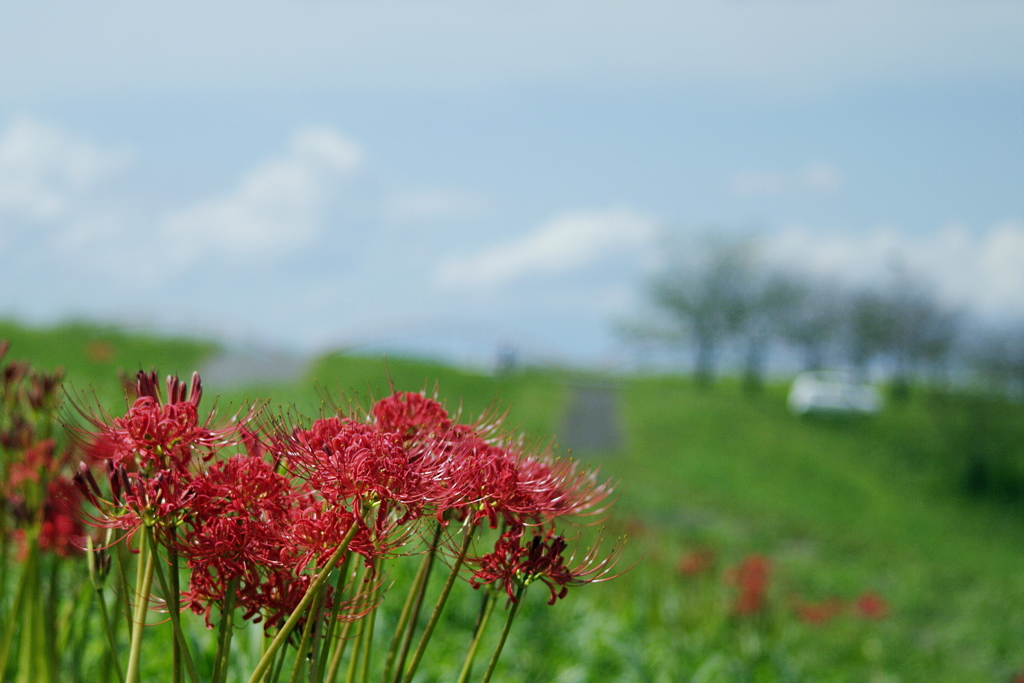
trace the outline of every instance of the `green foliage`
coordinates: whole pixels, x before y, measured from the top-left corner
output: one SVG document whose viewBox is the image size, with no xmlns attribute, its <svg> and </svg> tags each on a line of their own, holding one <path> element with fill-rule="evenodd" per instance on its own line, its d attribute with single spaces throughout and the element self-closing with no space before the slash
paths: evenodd
<svg viewBox="0 0 1024 683">
<path fill-rule="evenodd" d="M 12 321 L 0 320 L 0 339 L 9 339 L 11 346 L 8 359 L 26 358 L 38 370 L 48 372 L 64 367 L 66 385 L 77 391 L 93 388 L 100 399 L 118 407 L 123 404 L 123 392 L 119 378 L 121 372 L 131 376 L 140 369 L 158 368 L 162 373 L 177 373 L 187 377 L 218 349 L 215 343 L 126 332 L 114 327 L 72 322 L 49 328 L 30 328 Z"/>
<path fill-rule="evenodd" d="M 872 418 L 844 420 L 799 419 L 785 411 L 785 386 L 769 385 L 757 396 L 744 395 L 738 382 L 722 381 L 714 391 L 701 390 L 685 377 L 618 378 L 625 444 L 618 452 L 580 455 L 620 482 L 616 515 L 605 534 L 631 536 L 622 567 L 637 565 L 619 579 L 575 592 L 552 608 L 539 590 L 528 595 L 494 681 L 766 681 L 943 681 L 1008 680 L 1024 667 L 1024 523 L 1019 512 L 1024 458 L 1024 406 L 975 396 L 914 394 Z M 312 414 L 345 395 L 364 404 L 392 390 L 435 390 L 450 409 L 461 405 L 466 419 L 491 409 L 508 413 L 507 424 L 539 439 L 556 438 L 574 375 L 531 369 L 495 378 L 422 361 L 329 355 L 316 361 L 303 381 L 293 386 L 206 387 L 224 406 L 263 396 Z M 118 368 L 156 367 L 162 372 L 190 373 L 215 349 L 211 344 L 149 338 L 79 325 L 36 332 L 2 323 L 0 336 L 12 339 L 12 357 L 27 357 L 43 369 L 64 365 L 73 382 L 92 382 L 114 411 Z M 431 657 L 417 681 L 454 680 L 466 649 L 465 633 L 479 606 L 479 593 L 461 584 L 432 644 Z M 763 611 L 745 616 L 733 613 L 737 589 L 727 579 L 730 568 L 755 551 L 772 559 L 771 577 Z M 199 619 L 184 617 L 201 677 L 212 667 L 212 640 Z M 237 636 L 228 680 L 238 680 L 259 657 L 259 640 Z M 801 621 L 795 606 L 835 598 L 843 611 L 823 624 Z M 853 602 L 866 591 L 877 591 L 889 606 L 883 619 L 860 617 Z M 161 680 L 169 666 L 169 652 L 154 647 L 146 652 L 143 680 Z M 715 553 L 711 565 L 689 576 L 678 571 L 679 556 L 703 548 Z M 85 681 L 103 667 L 103 643 L 80 645 Z M 378 638 L 386 638 L 401 606 L 384 602 L 377 622 Z M 109 342 L 118 352 L 101 363 L 90 359 L 85 348 L 93 341 Z M 417 558 L 396 559 L 391 579 L 407 582 Z M 487 652 L 497 636 L 495 627 L 480 646 Z M 441 586 L 436 576 L 427 598 L 428 605 Z M 87 620 L 89 611 L 78 607 L 74 618 Z M 151 627 L 170 635 L 168 623 Z M 157 633 L 149 643 L 170 642 Z M 493 621 L 501 623 L 501 602 Z"/>
</svg>

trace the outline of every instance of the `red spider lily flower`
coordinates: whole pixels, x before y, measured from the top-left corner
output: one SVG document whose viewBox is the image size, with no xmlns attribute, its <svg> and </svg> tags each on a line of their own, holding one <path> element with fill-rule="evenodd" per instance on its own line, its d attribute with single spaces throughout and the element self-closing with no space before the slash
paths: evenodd
<svg viewBox="0 0 1024 683">
<path fill-rule="evenodd" d="M 859 615 L 864 618 L 874 620 L 884 618 L 888 612 L 888 604 L 876 591 L 866 591 L 859 596 L 855 603 L 855 607 Z"/>
<path fill-rule="evenodd" d="M 225 425 L 213 426 L 214 410 L 201 422 L 197 411 L 202 395 L 202 383 L 197 373 L 188 385 L 173 375 L 166 379 L 166 402 L 162 397 L 156 373 L 139 371 L 131 391 L 137 396 L 124 417 L 114 418 L 100 411 L 97 415 L 79 407 L 79 411 L 96 431 L 74 430 L 75 435 L 87 457 L 105 462 L 110 485 L 111 499 L 105 499 L 95 481 L 81 471 L 75 480 L 86 499 L 97 511 L 86 516 L 87 524 L 103 528 L 120 528 L 128 531 L 130 538 L 143 522 L 159 522 L 164 526 L 177 523 L 187 513 L 195 492 L 192 481 L 219 450 L 243 442 L 242 428 L 254 419 L 255 408 Z"/>
<path fill-rule="evenodd" d="M 503 589 L 511 602 L 517 602 L 516 594 L 519 588 L 524 588 L 537 581 L 543 582 L 550 591 L 549 605 L 566 596 L 569 587 L 606 580 L 614 577 L 608 575 L 620 556 L 621 546 L 617 545 L 608 557 L 598 560 L 598 544 L 593 545 L 575 566 L 569 567 L 575 557 L 564 558 L 564 553 L 567 547 L 564 537 L 560 535 L 535 533 L 529 542 L 522 544 L 524 526 L 515 526 L 502 534 L 496 544 L 493 552 L 478 558 L 467 558 L 467 565 L 478 567 L 469 582 L 473 588 L 491 584 Z"/>
<path fill-rule="evenodd" d="M 739 589 L 739 594 L 732 610 L 739 615 L 750 615 L 761 611 L 765 605 L 771 567 L 770 559 L 758 554 L 752 554 L 745 558 L 741 564 L 728 573 L 727 579 Z"/>
<path fill-rule="evenodd" d="M 808 602 L 800 601 L 795 604 L 794 609 L 798 618 L 805 623 L 813 625 L 823 625 L 829 622 L 841 613 L 844 608 L 844 604 L 840 599 L 833 597 L 821 602 Z"/>
<path fill-rule="evenodd" d="M 691 577 L 704 573 L 714 565 L 716 558 L 716 554 L 714 550 L 706 548 L 685 553 L 679 557 L 676 566 L 677 570 L 681 575 Z"/>
<path fill-rule="evenodd" d="M 330 417 L 315 420 L 310 429 L 296 429 L 288 436 L 274 441 L 283 444 L 284 453 L 278 445 L 276 455 L 284 458 L 290 469 L 333 506 L 346 509 L 361 519 L 363 508 L 377 506 L 377 517 L 374 525 L 381 534 L 393 515 L 399 525 L 422 516 L 425 507 L 432 505 L 444 490 L 438 483 L 436 460 L 417 456 L 404 446 L 400 436 L 392 432 L 381 432 L 373 426 L 347 418 Z"/>
<path fill-rule="evenodd" d="M 538 454 L 525 454 L 521 443 L 502 441 L 493 444 L 472 432 L 453 441 L 451 476 L 462 499 L 455 507 L 473 510 L 474 522 L 487 517 L 491 528 L 496 528 L 500 517 L 512 526 L 520 524 L 542 526 L 561 516 L 583 516 L 600 514 L 605 509 L 600 505 L 612 490 L 609 484 L 599 484 L 594 473 L 579 469 L 574 460 L 553 458 L 548 450 Z"/>
<path fill-rule="evenodd" d="M 575 460 L 555 458 L 548 451 L 538 455 L 521 456 L 518 463 L 518 486 L 520 494 L 530 502 L 530 509 L 521 511 L 523 515 L 533 519 L 539 523 L 563 516 L 594 516 L 602 514 L 607 508 L 603 504 L 611 492 L 612 486 L 609 482 L 599 483 L 595 472 L 580 469 Z"/>
<path fill-rule="evenodd" d="M 115 419 L 103 413 L 94 414 L 80 407 L 79 412 L 96 429 L 95 433 L 76 431 L 85 451 L 94 457 L 112 460 L 114 464 L 123 466 L 130 472 L 137 469 L 150 477 L 162 471 L 188 472 L 197 455 L 201 461 L 208 461 L 216 451 L 241 441 L 239 428 L 254 419 L 253 412 L 218 426 L 214 424 L 215 410 L 202 421 L 198 417 L 198 408 L 202 395 L 202 383 L 197 372 L 188 385 L 176 376 L 168 376 L 166 383 L 167 400 L 163 401 L 155 372 L 147 373 L 140 371 L 132 388 L 136 396 L 126 415 Z"/>
<path fill-rule="evenodd" d="M 286 542 L 292 555 L 290 563 L 296 573 L 301 573 L 310 563 L 315 567 L 321 567 L 339 546 L 354 523 L 360 527 L 348 544 L 349 551 L 362 555 L 368 563 L 374 558 L 391 550 L 402 543 L 402 539 L 395 538 L 389 527 L 381 533 L 377 533 L 346 509 L 337 509 L 307 493 L 296 499 L 295 505 L 290 514 L 286 536 Z"/>
<path fill-rule="evenodd" d="M 275 472 L 272 466 L 259 457 L 239 455 L 213 465 L 209 470 L 191 481 L 189 499 L 180 540 L 173 534 L 166 540 L 187 562 L 192 571 L 189 589 L 186 597 L 192 609 L 209 617 L 211 606 L 221 602 L 230 583 L 235 580 L 240 597 L 256 592 L 269 571 L 290 568 L 291 564 L 286 542 L 288 521 L 294 497 L 289 480 Z"/>
<path fill-rule="evenodd" d="M 427 398 L 423 393 L 397 392 L 375 403 L 370 411 L 375 425 L 380 431 L 398 434 L 406 442 L 428 435 L 445 433 L 452 427 L 452 419 L 444 408 L 436 399 Z"/>
</svg>

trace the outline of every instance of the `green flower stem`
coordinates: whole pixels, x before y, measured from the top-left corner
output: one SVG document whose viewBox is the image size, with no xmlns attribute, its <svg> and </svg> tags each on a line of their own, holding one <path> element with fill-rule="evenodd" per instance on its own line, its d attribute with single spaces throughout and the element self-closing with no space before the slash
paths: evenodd
<svg viewBox="0 0 1024 683">
<path fill-rule="evenodd" d="M 394 667 L 393 676 L 390 683 L 399 683 L 402 677 L 409 650 L 422 607 L 435 558 L 440 536 L 441 528 L 439 523 L 436 531 L 433 545 L 429 549 L 424 561 L 425 567 L 423 577 L 416 590 L 415 601 L 402 640 L 401 646 Z M 382 683 L 389 683 L 387 680 Z"/>
<path fill-rule="evenodd" d="M 345 683 L 355 683 L 356 672 L 360 658 L 362 654 L 364 642 L 364 635 L 366 628 L 367 617 L 364 616 L 359 622 L 353 650 L 349 663 L 346 675 Z"/>
<path fill-rule="evenodd" d="M 346 551 L 351 540 L 357 531 L 358 525 L 353 523 L 336 550 L 317 576 L 311 583 L 305 594 L 284 624 L 283 624 L 258 664 L 250 678 L 248 683 L 258 683 L 273 661 L 273 657 L 285 642 L 320 587 L 327 579 L 341 557 Z"/>
<path fill-rule="evenodd" d="M 199 683 L 199 678 L 189 651 L 180 621 L 180 609 L 177 589 L 173 585 L 169 586 L 164 574 L 162 565 L 158 560 L 154 562 L 157 577 L 161 590 L 166 601 L 174 635 L 174 643 L 178 645 L 177 653 L 183 661 L 192 683 Z M 149 537 L 152 547 L 156 550 L 155 536 L 152 530 L 148 530 Z M 172 584 L 176 583 L 173 576 L 177 573 L 177 566 L 171 566 Z M 180 677 L 180 669 L 177 673 Z"/>
<path fill-rule="evenodd" d="M 287 652 L 287 648 L 281 648 L 278 655 L 275 659 L 275 661 L 272 672 L 267 672 L 271 674 L 270 683 L 276 683 L 278 681 L 286 659 Z"/>
<path fill-rule="evenodd" d="M 221 608 L 221 618 L 219 626 L 218 644 L 215 656 L 215 665 L 211 683 L 223 683 L 226 679 L 226 672 L 230 650 L 230 644 L 233 633 L 233 620 L 237 590 L 240 579 L 236 577 L 229 580 Z"/>
<path fill-rule="evenodd" d="M 24 566 L 28 576 L 24 598 L 22 604 L 20 648 L 16 683 L 37 683 L 50 680 L 45 674 L 47 670 L 45 648 L 42 641 L 44 632 L 42 621 L 42 610 L 39 559 L 39 551 L 37 543 L 38 532 L 31 535 L 29 555 Z"/>
<path fill-rule="evenodd" d="M 320 589 L 307 616 L 307 618 L 296 654 L 295 661 L 289 683 L 298 683 L 304 668 L 306 655 L 310 648 L 312 637 L 322 606 L 322 601 L 326 586 L 326 582 Z"/>
<path fill-rule="evenodd" d="M 335 683 L 340 662 L 348 643 L 348 638 L 353 622 L 349 619 L 345 624 L 340 634 L 335 640 L 334 648 L 331 655 L 330 662 L 325 678 L 325 683 Z"/>
<path fill-rule="evenodd" d="M 521 586 L 517 589 L 516 598 L 509 613 L 495 649 L 481 683 L 488 683 L 496 666 L 509 632 L 512 623 L 522 602 L 522 598 L 525 591 L 525 586 Z"/>
<path fill-rule="evenodd" d="M 109 656 L 114 668 L 118 680 L 123 682 L 124 678 L 117 655 L 117 647 L 113 628 L 105 601 L 104 594 L 104 590 L 102 584 L 95 586 L 95 593 L 99 606 L 100 613 L 109 649 Z"/>
<path fill-rule="evenodd" d="M 331 610 L 325 632 L 318 648 L 314 647 L 314 658 L 315 666 L 311 671 L 310 683 L 322 683 L 326 672 L 330 649 L 334 641 L 334 636 L 341 611 L 347 586 L 346 580 L 349 574 L 352 557 L 352 553 L 347 553 L 336 578 L 334 594 L 334 603 Z"/>
<path fill-rule="evenodd" d="M 141 647 L 142 639 L 149 607 L 149 601 L 152 588 L 152 581 L 155 564 L 155 555 L 147 542 L 148 532 L 144 532 L 142 536 L 138 561 L 136 601 L 134 613 L 129 659 L 126 675 L 125 683 L 138 683 L 140 679 Z"/>
<path fill-rule="evenodd" d="M 181 632 L 180 623 L 180 594 L 178 556 L 174 546 L 176 539 L 176 531 L 171 530 L 172 539 L 167 545 L 167 549 L 170 577 L 169 586 L 165 586 L 161 577 L 161 586 L 168 604 L 169 613 L 176 616 L 171 617 L 175 635 L 172 641 L 172 683 L 182 683 L 182 651 L 187 649 L 184 636 Z M 158 562 L 158 571 L 162 578 L 162 570 Z M 196 678 L 192 678 L 193 683 L 197 683 Z"/>
<path fill-rule="evenodd" d="M 0 533 L 0 623 L 4 622 L 5 608 L 7 593 L 7 583 L 8 569 L 11 564 L 9 554 L 8 534 L 4 533 Z M 4 506 L 0 505 L 0 529 L 7 529 L 6 511 Z M 3 482 L 0 482 L 0 487 L 2 487 Z M 2 670 L 0 670 L 0 676 L 2 676 Z"/>
<path fill-rule="evenodd" d="M 347 647 L 350 632 L 354 623 L 351 619 L 346 622 L 339 638 L 336 639 L 335 646 L 332 656 L 326 679 L 327 683 L 334 683 L 337 677 L 341 659 Z M 369 585 L 368 578 L 368 569 L 364 568 L 353 601 L 353 610 L 357 609 L 363 599 Z M 359 621 L 359 628 L 362 628 L 362 618 Z M 358 643 L 358 630 L 357 632 L 357 645 Z"/>
<path fill-rule="evenodd" d="M 33 572 L 27 562 L 22 568 L 22 573 L 19 579 L 13 603 L 4 625 L 3 635 L 0 641 L 0 678 L 5 670 L 15 629 L 28 588 L 28 583 Z"/>
<path fill-rule="evenodd" d="M 128 568 L 125 559 L 125 544 L 128 542 L 122 537 L 115 541 L 119 568 L 118 577 L 122 597 L 120 601 L 123 609 L 127 625 L 129 638 L 131 638 L 134 629 L 133 616 L 129 609 L 130 601 L 128 596 L 130 595 L 128 580 Z"/>
<path fill-rule="evenodd" d="M 378 610 L 375 606 L 366 617 L 362 618 L 365 623 L 363 638 L 361 664 L 359 678 L 359 683 L 367 683 L 368 675 L 372 653 L 372 643 L 374 634 L 375 618 Z M 371 598 L 375 600 L 377 592 L 375 589 Z"/>
<path fill-rule="evenodd" d="M 57 612 L 59 603 L 58 592 L 60 576 L 60 564 L 59 559 L 54 553 L 49 558 L 49 571 L 45 601 L 42 601 L 42 586 L 40 586 L 40 594 L 41 604 L 43 608 L 40 623 L 42 629 L 40 642 L 47 679 L 51 681 L 56 680 L 56 667 L 58 663 L 57 637 L 59 633 Z"/>
<path fill-rule="evenodd" d="M 421 637 L 417 648 L 406 672 L 403 683 L 410 683 L 422 658 L 433 631 L 439 619 L 469 548 L 476 526 L 469 522 L 469 526 L 463 538 L 463 542 L 453 564 L 451 571 L 428 622 Z"/>
<path fill-rule="evenodd" d="M 413 619 L 411 619 L 414 608 L 418 616 L 419 607 L 422 603 L 424 590 L 440 535 L 441 527 L 440 522 L 435 522 L 435 530 L 432 543 L 420 564 L 404 604 L 389 648 L 386 657 L 381 679 L 381 683 L 390 683 L 395 666 L 395 661 L 401 647 L 402 649 L 402 662 L 397 668 L 401 670 L 411 637 Z M 408 630 L 410 637 L 405 637 Z"/>
<path fill-rule="evenodd" d="M 484 599 L 481 606 L 481 610 L 464 664 L 456 683 L 465 683 L 469 678 L 478 647 L 492 612 L 497 601 L 496 597 L 490 591 L 485 588 Z"/>
</svg>

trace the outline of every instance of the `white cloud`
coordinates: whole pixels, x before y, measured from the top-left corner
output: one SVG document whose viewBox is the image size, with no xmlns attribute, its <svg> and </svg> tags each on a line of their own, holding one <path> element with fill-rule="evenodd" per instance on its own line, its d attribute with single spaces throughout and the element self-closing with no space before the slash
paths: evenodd
<svg viewBox="0 0 1024 683">
<path fill-rule="evenodd" d="M 63 218 L 77 208 L 76 204 L 102 181 L 125 169 L 131 163 L 131 155 L 124 150 L 106 149 L 86 140 L 73 137 L 59 128 L 28 118 L 20 118 L 11 122 L 0 138 L 0 215 L 6 213 L 34 222 L 48 222 Z"/>
<path fill-rule="evenodd" d="M 580 211 L 556 217 L 520 239 L 485 249 L 475 254 L 452 256 L 441 263 L 434 274 L 438 282 L 448 286 L 495 286 L 533 275 L 556 275 L 578 270 L 618 253 L 639 250 L 649 245 L 655 233 L 655 222 L 650 218 L 622 208 L 605 211 Z"/>
<path fill-rule="evenodd" d="M 160 222 L 159 230 L 171 257 L 180 263 L 191 262 L 204 252 L 212 250 L 234 256 L 260 256 L 307 246 L 317 237 L 322 227 L 322 217 L 332 184 L 356 170 L 361 163 L 362 153 L 357 145 L 325 127 L 298 130 L 291 138 L 287 155 L 265 162 L 245 174 L 230 193 L 210 199 L 167 216 Z"/>
<path fill-rule="evenodd" d="M 864 233 L 817 231 L 804 226 L 789 226 L 764 242 L 769 260 L 829 278 L 841 278 L 854 285 L 881 284 L 892 276 L 893 268 L 904 268 L 912 275 L 923 278 L 934 287 L 938 296 L 946 305 L 967 307 L 984 315 L 993 317 L 1024 314 L 1024 222 L 1014 219 L 1000 222 L 980 231 L 972 231 L 962 224 L 952 222 L 938 231 L 915 237 L 894 226 L 880 226 Z"/>
<path fill-rule="evenodd" d="M 395 222 L 402 222 L 459 218 L 476 215 L 485 209 L 487 202 L 482 198 L 465 192 L 437 189 L 425 189 L 395 193 L 386 200 L 383 210 L 385 219 Z"/>
<path fill-rule="evenodd" d="M 845 183 L 844 173 L 832 163 L 818 161 L 805 164 L 798 172 L 785 172 L 774 170 L 746 170 L 738 172 L 731 177 L 728 184 L 730 191 L 735 195 L 742 198 L 773 198 L 798 194 L 814 194 L 833 193 L 841 190 Z"/>
</svg>

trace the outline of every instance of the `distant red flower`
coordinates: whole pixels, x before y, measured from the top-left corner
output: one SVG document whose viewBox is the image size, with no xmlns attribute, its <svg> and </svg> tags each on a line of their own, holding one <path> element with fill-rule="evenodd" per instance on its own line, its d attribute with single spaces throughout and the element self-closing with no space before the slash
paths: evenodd
<svg viewBox="0 0 1024 683">
<path fill-rule="evenodd" d="M 679 557 L 676 567 L 678 572 L 684 576 L 694 576 L 703 573 L 712 567 L 716 558 L 716 554 L 714 550 L 706 548 L 685 553 Z"/>
<path fill-rule="evenodd" d="M 727 579 L 739 589 L 739 594 L 732 610 L 739 615 L 751 615 L 761 611 L 765 605 L 771 567 L 770 559 L 758 554 L 753 554 L 746 557 L 740 565 L 729 572 Z"/>
<path fill-rule="evenodd" d="M 880 619 L 885 617 L 888 612 L 888 604 L 876 591 L 866 591 L 859 596 L 855 603 L 855 608 L 860 616 L 867 619 Z"/>
<path fill-rule="evenodd" d="M 799 602 L 795 605 L 794 609 L 799 619 L 806 623 L 816 625 L 822 625 L 830 621 L 841 613 L 844 606 L 841 600 L 837 598 L 831 598 L 821 602 Z"/>
<path fill-rule="evenodd" d="M 116 350 L 114 346 L 109 342 L 97 340 L 91 342 L 86 345 L 85 350 L 86 356 L 92 361 L 98 363 L 104 363 L 109 361 L 114 357 Z"/>
</svg>

